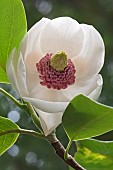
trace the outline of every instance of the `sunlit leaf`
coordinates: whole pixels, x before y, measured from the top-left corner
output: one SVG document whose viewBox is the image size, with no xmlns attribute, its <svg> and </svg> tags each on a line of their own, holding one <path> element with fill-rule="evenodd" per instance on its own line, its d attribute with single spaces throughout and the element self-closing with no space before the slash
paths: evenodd
<svg viewBox="0 0 113 170">
<path fill-rule="evenodd" d="M 69 138 L 73 140 L 79 140 L 89 138 L 93 136 L 97 136 L 104 133 L 109 131 L 113 129 L 113 109 L 109 107 L 105 106 L 95 102 L 88 98 L 82 95 L 78 95 L 72 100 L 66 109 L 63 116 L 63 125 Z"/>
<path fill-rule="evenodd" d="M 0 0 L 0 82 L 8 82 L 8 80 L 5 72 L 6 70 L 6 62 L 8 58 L 11 51 L 14 47 L 18 47 L 19 44 L 21 40 L 25 34 L 27 30 L 26 18 L 24 8 L 21 0 Z"/>
<path fill-rule="evenodd" d="M 113 142 L 103 142 L 92 140 L 85 140 L 83 141 L 79 141 L 78 144 L 78 151 L 75 156 L 76 161 L 80 164 L 85 168 L 88 170 L 113 170 Z"/>
<path fill-rule="evenodd" d="M 17 139 L 19 134 L 15 133 L 16 134 L 10 134 L 2 135 L 1 136 L 2 132 L 4 132 L 15 129 L 19 129 L 19 127 L 10 120 L 6 118 L 0 116 L 0 156 L 7 150 L 15 143 Z"/>
</svg>

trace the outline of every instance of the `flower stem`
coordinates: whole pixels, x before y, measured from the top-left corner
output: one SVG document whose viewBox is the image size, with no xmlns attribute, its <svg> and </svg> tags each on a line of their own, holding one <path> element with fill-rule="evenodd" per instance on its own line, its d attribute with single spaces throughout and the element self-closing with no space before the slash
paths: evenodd
<svg viewBox="0 0 113 170">
<path fill-rule="evenodd" d="M 3 89 L 1 88 L 0 87 L 0 92 L 7 96 L 7 97 L 13 101 L 16 105 L 22 109 L 24 109 L 25 106 L 26 105 L 20 102 L 7 92 Z"/>
<path fill-rule="evenodd" d="M 32 130 L 21 129 L 19 128 L 20 129 L 15 129 L 3 131 L 0 132 L 0 136 L 14 133 L 25 134 L 31 135 L 37 137 L 44 139 L 45 139 L 45 136 L 42 134 Z"/>
<path fill-rule="evenodd" d="M 38 128 L 42 133 L 44 131 L 42 130 L 38 116 L 35 111 L 31 104 L 27 102 L 23 101 L 25 103 L 22 103 L 20 102 L 7 92 L 3 89 L 1 88 L 0 87 L 0 92 L 7 96 L 7 97 L 13 101 L 16 105 L 22 109 L 28 114 L 29 114 L 29 117 L 30 115 L 34 123 Z"/>
<path fill-rule="evenodd" d="M 33 121 L 36 126 L 37 128 L 38 126 L 38 128 L 42 134 L 43 132 L 39 119 L 39 118 L 35 111 L 33 107 L 30 103 L 26 102 L 28 110 L 29 113 Z"/>
<path fill-rule="evenodd" d="M 75 169 L 76 170 L 86 170 L 78 164 L 74 159 L 72 156 L 67 153 L 66 152 L 66 151 L 64 147 L 56 137 L 54 133 L 54 135 L 52 134 L 50 134 L 50 135 L 46 137 L 46 138 L 50 144 L 51 144 L 54 149 L 56 154 L 68 165 Z M 67 155 L 67 159 L 64 158 L 65 153 Z M 71 143 L 70 141 L 69 148 Z"/>
<path fill-rule="evenodd" d="M 70 148 L 73 141 L 74 140 L 70 140 L 68 144 L 64 155 L 64 159 L 67 160 L 68 158 L 68 153 Z"/>
</svg>

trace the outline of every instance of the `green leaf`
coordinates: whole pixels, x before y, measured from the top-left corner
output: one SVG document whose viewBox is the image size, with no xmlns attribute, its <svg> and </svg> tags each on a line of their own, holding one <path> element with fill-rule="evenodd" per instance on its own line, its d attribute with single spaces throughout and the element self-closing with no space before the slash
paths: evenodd
<svg viewBox="0 0 113 170">
<path fill-rule="evenodd" d="M 8 84 L 8 79 L 5 71 L 0 67 L 0 82 L 7 82 Z"/>
<path fill-rule="evenodd" d="M 8 82 L 7 76 L 5 70 L 6 72 L 6 62 L 13 48 L 16 47 L 18 48 L 19 44 L 21 40 L 25 34 L 27 30 L 27 26 L 25 13 L 23 5 L 21 0 L 0 0 L 0 81 L 3 82 Z"/>
<path fill-rule="evenodd" d="M 75 160 L 81 165 L 88 170 L 113 170 L 113 142 L 104 142 L 92 140 L 86 140 L 82 141 L 79 141 L 78 144 L 78 151 L 75 156 Z"/>
<path fill-rule="evenodd" d="M 72 100 L 66 109 L 63 116 L 63 125 L 67 133 L 67 134 L 71 140 L 79 140 L 88 138 L 100 135 L 101 134 L 105 133 L 113 129 L 113 109 L 109 107 L 105 106 L 95 102 L 88 98 L 82 95 L 78 95 Z"/>
<path fill-rule="evenodd" d="M 69 170 L 75 170 L 71 167 L 69 167 Z"/>
<path fill-rule="evenodd" d="M 13 145 L 16 141 L 19 135 L 20 134 L 15 133 L 11 134 L 8 134 L 2 135 L 2 133 L 7 131 L 15 129 L 19 129 L 19 127 L 10 120 L 6 118 L 0 116 L 0 156 Z"/>
</svg>

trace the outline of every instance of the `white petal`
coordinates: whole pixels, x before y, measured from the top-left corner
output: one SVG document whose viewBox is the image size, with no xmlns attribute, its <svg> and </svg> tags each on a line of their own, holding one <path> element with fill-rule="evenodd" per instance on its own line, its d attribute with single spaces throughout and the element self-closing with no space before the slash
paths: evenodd
<svg viewBox="0 0 113 170">
<path fill-rule="evenodd" d="M 76 96 L 80 94 L 83 94 L 92 98 L 93 99 L 97 99 L 99 97 L 101 89 L 102 89 L 103 81 L 102 76 L 98 74 L 99 75 L 97 75 L 91 79 L 86 81 L 82 81 L 76 80 L 75 84 L 74 85 L 67 88 L 68 89 L 63 90 L 64 95 L 71 100 L 72 99 Z"/>
<path fill-rule="evenodd" d="M 52 131 L 54 131 L 57 126 L 61 123 L 63 113 L 62 112 L 56 113 L 53 114 L 41 111 L 38 109 L 36 109 L 37 113 L 39 114 L 41 125 L 43 129 L 45 136 L 49 135 Z"/>
<path fill-rule="evenodd" d="M 41 50 L 40 47 L 40 33 L 43 29 L 45 25 L 50 21 L 48 20 L 50 19 L 44 18 L 38 22 L 29 30 L 27 34 L 22 41 L 20 45 L 19 50 L 22 54 L 23 56 L 26 68 L 26 80 L 28 91 L 30 91 L 35 87 L 36 87 L 38 79 L 37 73 L 36 64 L 39 60 L 39 59 L 43 57 L 44 55 Z"/>
<path fill-rule="evenodd" d="M 52 113 L 63 112 L 67 106 L 69 102 L 52 102 L 41 100 L 35 98 L 23 97 L 23 99 L 31 103 L 32 105 L 38 109 L 39 109 L 45 112 Z"/>
<path fill-rule="evenodd" d="M 24 96 L 28 96 L 28 93 L 26 83 L 26 70 L 22 55 L 20 52 L 20 54 L 17 66 L 18 81 L 18 82 L 20 90 L 21 96 L 23 97 Z"/>
<path fill-rule="evenodd" d="M 37 58 L 35 54 L 33 55 L 33 52 L 32 54 L 33 56 L 31 56 L 29 55 L 26 60 L 25 62 L 26 70 L 26 82 L 27 88 L 29 92 L 30 94 L 32 90 L 38 85 L 40 81 L 39 82 L 39 77 L 38 72 L 36 68 Z"/>
<path fill-rule="evenodd" d="M 100 79 L 98 81 L 99 86 L 97 86 L 97 88 L 91 93 L 90 93 L 88 97 L 96 101 L 100 95 L 101 93 L 103 82 L 103 80 L 101 76 Z"/>
<path fill-rule="evenodd" d="M 83 80 L 89 79 L 93 76 L 97 74 L 101 69 L 104 63 L 104 58 L 105 52 L 104 43 L 101 36 L 95 28 L 89 25 L 81 24 L 81 28 L 83 29 L 84 35 L 83 49 L 82 49 L 77 58 L 74 58 L 73 61 L 75 65 L 76 71 L 76 75 L 77 79 Z"/>
<path fill-rule="evenodd" d="M 69 101 L 67 97 L 66 99 L 66 97 L 62 92 L 61 90 L 51 89 L 48 88 L 43 86 L 39 83 L 37 83 L 36 87 L 29 92 L 29 96 L 32 98 L 34 98 L 42 100 L 48 101 L 52 102 L 50 101 L 55 102 L 67 102 Z"/>
<path fill-rule="evenodd" d="M 53 53 L 53 54 L 59 51 L 65 51 L 68 55 L 69 58 L 75 57 L 81 50 L 82 48 L 84 36 L 83 38 L 83 32 L 81 28 L 79 23 L 75 20 L 71 18 L 67 17 L 60 17 L 55 19 L 54 19 L 47 23 L 43 30 L 41 32 L 40 42 L 42 51 L 46 54 L 47 53 Z"/>
<path fill-rule="evenodd" d="M 16 49 L 13 49 L 13 50 L 10 56 L 9 57 L 6 67 L 6 70 L 8 78 L 11 84 L 18 93 L 20 93 L 19 87 L 18 85 L 17 74 L 16 76 L 17 69 L 16 71 L 17 67 L 16 69 L 17 63 L 17 58 L 18 58 Z"/>
<path fill-rule="evenodd" d="M 34 90 L 37 86 L 38 88 L 38 85 L 40 82 L 38 74 L 38 72 L 34 73 L 35 72 L 29 72 L 29 74 L 27 69 L 26 74 L 26 83 L 29 94 L 33 95 L 32 94 L 33 88 Z M 37 95 L 39 94 L 34 94 Z"/>
<path fill-rule="evenodd" d="M 27 56 L 33 53 L 37 53 L 37 57 L 38 59 L 38 55 L 41 51 L 40 50 L 40 46 L 39 42 L 40 38 L 40 33 L 48 22 L 49 22 L 49 19 L 45 18 L 43 18 L 32 27 L 31 28 L 23 39 L 20 45 L 19 50 L 22 54 L 24 57 L 24 58 L 29 57 Z M 34 57 L 33 55 L 32 57 Z"/>
</svg>

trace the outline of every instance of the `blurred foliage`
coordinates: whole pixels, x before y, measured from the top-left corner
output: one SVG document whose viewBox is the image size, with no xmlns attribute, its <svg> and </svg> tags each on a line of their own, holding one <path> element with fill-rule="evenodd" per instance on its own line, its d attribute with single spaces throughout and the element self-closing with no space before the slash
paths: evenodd
<svg viewBox="0 0 113 170">
<path fill-rule="evenodd" d="M 43 17 L 53 18 L 61 16 L 69 16 L 75 19 L 80 23 L 84 23 L 93 25 L 101 34 L 104 40 L 106 49 L 106 55 L 105 64 L 101 72 L 104 79 L 104 83 L 103 90 L 99 99 L 99 103 L 100 102 L 107 105 L 113 106 L 113 51 L 112 53 L 113 45 L 112 41 L 113 33 L 113 1 L 111 0 L 61 0 L 23 0 L 23 1 L 27 15 L 28 25 L 28 29 Z M 68 167 L 55 155 L 53 150 L 50 145 L 46 142 L 29 136 L 20 136 L 16 144 L 19 148 L 19 152 L 16 156 L 16 152 L 14 148 L 12 148 L 12 155 L 10 151 L 5 153 L 0 159 L 0 169 L 5 170 L 26 170 L 24 169 L 31 170 L 68 170 Z M 20 116 L 18 123 L 22 128 L 35 129 L 35 128 L 27 114 L 15 106 L 11 101 L 1 94 L 0 95 L 0 115 L 7 117 L 10 111 L 15 111 L 19 112 Z M 64 132 L 61 125 L 57 130 L 58 137 L 66 147 L 68 141 L 67 137 Z M 1 84 L 0 86 L 9 92 L 18 99 L 18 94 L 12 89 L 10 85 Z M 98 139 L 109 140 L 113 140 L 113 131 L 102 136 Z"/>
</svg>

